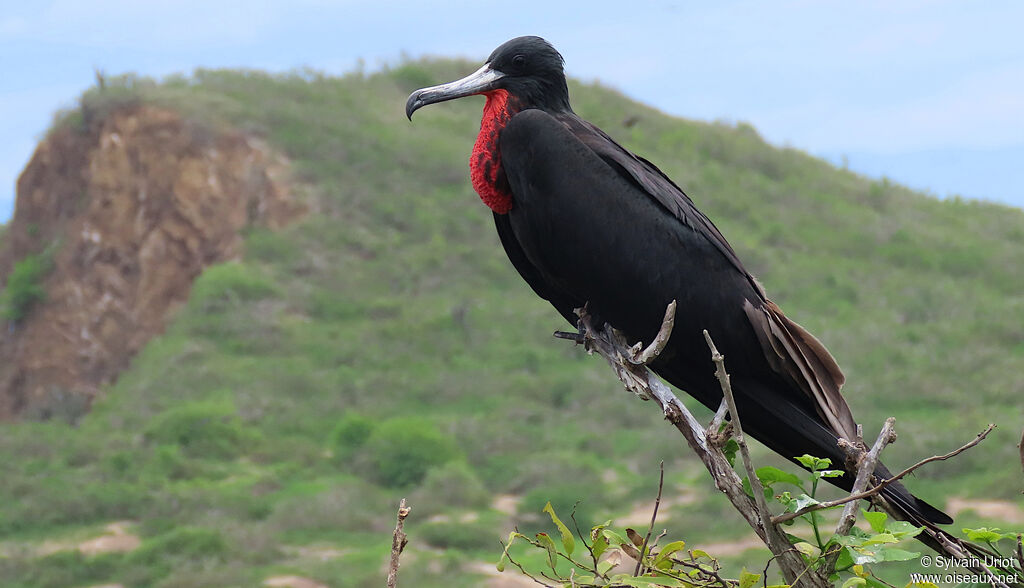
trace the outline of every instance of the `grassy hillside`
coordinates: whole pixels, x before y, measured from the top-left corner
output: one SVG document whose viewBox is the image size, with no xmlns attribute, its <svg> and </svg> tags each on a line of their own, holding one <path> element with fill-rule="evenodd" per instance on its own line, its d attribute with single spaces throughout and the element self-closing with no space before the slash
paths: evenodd
<svg viewBox="0 0 1024 588">
<path fill-rule="evenodd" d="M 290 158 L 316 212 L 283 232 L 252 231 L 244 262 L 214 267 L 198 279 L 188 305 L 81 421 L 6 425 L 0 439 L 0 579 L 5 586 L 84 586 L 116 581 L 129 586 L 247 586 L 273 574 L 299 573 L 338 587 L 380 584 L 397 499 L 408 495 L 414 508 L 402 574 L 415 586 L 472 586 L 481 582 L 473 562 L 494 561 L 513 522 L 527 529 L 548 499 L 563 511 L 580 498 L 583 519 L 624 515 L 654 494 L 658 459 L 666 460 L 668 494 L 687 497 L 667 509 L 665 526 L 695 545 L 745 537 L 746 531 L 656 410 L 621 391 L 602 362 L 549 335 L 563 324 L 550 306 L 535 297 L 504 258 L 486 209 L 469 187 L 466 159 L 479 124 L 480 100 L 464 100 L 423 110 L 412 125 L 404 119 L 403 102 L 411 89 L 458 77 L 475 66 L 456 62 L 416 62 L 377 74 L 331 78 L 308 72 L 276 77 L 255 72 L 203 71 L 161 84 L 122 78 L 82 97 L 90 117 L 134 99 L 167 104 L 209 126 L 232 125 L 263 136 Z M 751 126 L 688 121 L 668 117 L 600 86 L 571 84 L 575 109 L 675 178 L 722 230 L 777 303 L 829 345 L 848 375 L 848 401 L 869 432 L 894 414 L 901 440 L 885 453 L 893 467 L 954 448 L 994 421 L 1003 426 L 967 457 L 925 469 L 910 485 L 935 504 L 950 496 L 1018 500 L 1021 483 L 1015 444 L 1024 418 L 1024 211 L 990 204 L 933 198 L 834 168 L 799 151 L 766 145 Z M 129 520 L 142 545 L 130 553 L 85 556 L 70 548 L 116 520 Z M 519 511 L 510 517 L 492 504 L 494 495 L 516 496 Z M 81 109 L 63 115 L 55 124 L 81 124 Z M 978 523 L 969 512 L 957 522 Z"/>
</svg>

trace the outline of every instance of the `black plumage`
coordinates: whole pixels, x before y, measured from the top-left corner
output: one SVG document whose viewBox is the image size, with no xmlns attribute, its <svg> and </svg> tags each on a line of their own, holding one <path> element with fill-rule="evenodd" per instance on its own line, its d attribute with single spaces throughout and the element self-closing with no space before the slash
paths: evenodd
<svg viewBox="0 0 1024 588">
<path fill-rule="evenodd" d="M 667 303 L 678 301 L 675 325 L 667 348 L 651 367 L 661 376 L 714 411 L 723 397 L 701 331 L 708 330 L 727 359 L 740 415 L 750 434 L 787 459 L 806 454 L 831 458 L 835 467 L 844 468 L 845 459 L 837 444 L 838 437 L 854 438 L 857 425 L 840 391 L 845 379 L 835 360 L 817 339 L 782 313 L 744 266 L 721 233 L 681 189 L 650 162 L 627 151 L 597 127 L 578 117 L 571 109 L 560 54 L 540 37 L 519 37 L 498 47 L 479 71 L 461 80 L 415 91 L 405 106 L 408 116 L 424 105 L 474 94 L 487 96 L 481 132 L 470 162 L 474 186 L 492 210 L 500 240 L 515 268 L 539 296 L 549 301 L 569 323 L 577 324 L 573 309 L 587 304 L 589 312 L 637 341 L 650 342 L 660 326 Z M 882 495 L 896 514 L 919 524 L 952 522 L 948 516 L 913 496 L 899 483 L 886 486 Z M 846 490 L 852 486 L 852 474 L 830 480 Z M 874 473 L 881 479 L 892 475 L 881 464 Z"/>
</svg>

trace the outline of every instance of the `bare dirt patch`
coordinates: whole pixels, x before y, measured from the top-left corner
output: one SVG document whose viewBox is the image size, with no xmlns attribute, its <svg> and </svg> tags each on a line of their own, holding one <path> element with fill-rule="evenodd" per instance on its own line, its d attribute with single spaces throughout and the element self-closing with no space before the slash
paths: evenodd
<svg viewBox="0 0 1024 588">
<path fill-rule="evenodd" d="M 120 521 L 109 524 L 105 527 L 107 534 L 87 540 L 78 544 L 77 548 L 83 555 L 94 555 L 113 552 L 124 553 L 135 549 L 141 544 L 141 539 L 136 535 L 128 532 L 128 528 L 131 522 L 125 521 Z"/>
<path fill-rule="evenodd" d="M 279 588 L 330 588 L 329 586 L 308 578 L 292 575 L 284 575 L 280 576 L 276 576 L 265 579 L 262 584 L 264 586 Z"/>
<path fill-rule="evenodd" d="M 980 500 L 960 498 L 951 498 L 947 500 L 946 511 L 949 515 L 955 518 L 960 512 L 971 511 L 982 517 L 996 520 L 1011 524 L 1024 524 L 1024 509 L 1018 504 L 1003 500 Z"/>
</svg>

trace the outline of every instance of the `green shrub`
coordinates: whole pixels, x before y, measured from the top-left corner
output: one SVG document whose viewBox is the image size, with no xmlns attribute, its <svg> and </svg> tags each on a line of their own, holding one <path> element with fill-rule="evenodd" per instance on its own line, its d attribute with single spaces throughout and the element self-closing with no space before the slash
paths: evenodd
<svg viewBox="0 0 1024 588">
<path fill-rule="evenodd" d="M 133 551 L 129 557 L 130 561 L 149 563 L 168 555 L 191 559 L 221 559 L 227 552 L 227 544 L 217 530 L 198 527 L 185 526 L 176 528 L 168 532 L 143 542 L 137 550 Z"/>
<path fill-rule="evenodd" d="M 17 321 L 23 318 L 34 304 L 45 299 L 45 291 L 42 285 L 43 280 L 52 269 L 52 262 L 50 254 L 42 253 L 28 256 L 15 263 L 8 277 L 6 286 L 0 294 L 0 316 L 11 321 Z"/>
<path fill-rule="evenodd" d="M 180 447 L 183 453 L 190 456 L 216 458 L 231 458 L 241 453 L 247 444 L 255 440 L 258 435 L 240 422 L 233 404 L 229 402 L 207 401 L 201 401 L 184 404 L 171 409 L 155 417 L 145 431 L 145 440 L 152 445 L 172 445 Z M 169 465 L 176 467 L 177 461 L 176 456 L 168 455 L 160 458 L 174 462 Z"/>
<path fill-rule="evenodd" d="M 411 496 L 411 503 L 416 505 L 418 516 L 429 516 L 450 508 L 479 509 L 488 507 L 491 501 L 491 496 L 479 478 L 465 462 L 455 461 L 433 468 L 427 473 L 422 483 Z"/>
<path fill-rule="evenodd" d="M 368 461 L 369 475 L 377 482 L 390 487 L 407 487 L 421 482 L 432 467 L 439 466 L 455 459 L 459 453 L 453 440 L 440 432 L 432 423 L 413 417 L 391 419 L 380 423 L 372 433 L 360 452 L 362 458 Z"/>
<path fill-rule="evenodd" d="M 245 239 L 245 260 L 255 260 L 268 263 L 279 263 L 286 264 L 291 263 L 300 257 L 301 250 L 294 237 L 285 232 L 272 230 L 264 227 L 258 227 L 249 231 Z"/>
<path fill-rule="evenodd" d="M 444 549 L 455 549 L 466 551 L 493 550 L 500 547 L 499 539 L 492 525 L 476 522 L 470 522 L 466 523 L 449 521 L 439 521 L 437 522 L 430 522 L 420 526 L 416 530 L 417 536 L 431 546 Z"/>
<path fill-rule="evenodd" d="M 356 413 L 347 413 L 331 432 L 328 443 L 336 458 L 343 460 L 347 460 L 354 450 L 362 446 L 368 439 L 374 430 L 376 423 L 371 419 Z"/>
<path fill-rule="evenodd" d="M 364 304 L 346 298 L 333 291 L 325 290 L 316 290 L 311 294 L 308 304 L 308 312 L 311 317 L 333 321 L 355 319 L 362 317 L 367 312 Z"/>
<path fill-rule="evenodd" d="M 182 526 L 143 542 L 140 546 L 125 557 L 125 563 L 133 569 L 126 574 L 131 584 L 149 584 L 173 572 L 178 573 L 189 568 L 198 568 L 206 566 L 211 562 L 221 562 L 226 559 L 228 552 L 227 544 L 219 532 L 211 529 L 188 526 Z"/>
<path fill-rule="evenodd" d="M 341 532 L 386 532 L 395 524 L 391 516 L 383 516 L 392 514 L 395 506 L 381 490 L 362 480 L 356 479 L 333 485 L 315 493 L 303 492 L 283 498 L 277 502 L 266 522 L 275 534 L 286 533 L 303 535 L 334 534 Z"/>
<path fill-rule="evenodd" d="M 189 300 L 189 304 L 206 311 L 222 309 L 235 303 L 262 299 L 276 293 L 277 289 L 273 283 L 251 266 L 234 262 L 217 265 L 206 269 L 195 282 Z"/>
<path fill-rule="evenodd" d="M 35 586 L 40 588 L 74 586 L 92 583 L 98 583 L 109 578 L 114 572 L 119 554 L 105 554 L 94 556 L 87 556 L 76 550 L 57 552 L 38 559 L 25 580 L 28 585 Z"/>
</svg>

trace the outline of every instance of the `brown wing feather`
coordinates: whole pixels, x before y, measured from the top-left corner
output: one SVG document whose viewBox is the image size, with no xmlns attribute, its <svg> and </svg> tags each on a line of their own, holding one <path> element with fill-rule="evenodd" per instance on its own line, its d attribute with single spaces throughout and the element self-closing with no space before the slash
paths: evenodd
<svg viewBox="0 0 1024 588">
<path fill-rule="evenodd" d="M 759 309 L 748 301 L 744 309 L 755 331 L 770 365 L 778 372 L 791 378 L 814 402 L 819 415 L 840 436 L 850 440 L 855 439 L 856 425 L 851 412 L 840 391 L 846 379 L 835 360 L 823 345 L 805 329 L 785 316 L 779 307 L 767 299 Z"/>
</svg>

